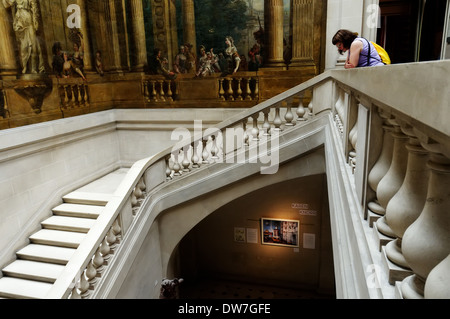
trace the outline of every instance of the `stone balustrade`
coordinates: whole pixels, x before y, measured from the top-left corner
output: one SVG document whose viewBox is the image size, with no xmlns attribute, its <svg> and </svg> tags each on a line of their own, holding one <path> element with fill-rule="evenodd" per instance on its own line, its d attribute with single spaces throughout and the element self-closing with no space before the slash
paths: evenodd
<svg viewBox="0 0 450 319">
<path fill-rule="evenodd" d="M 320 76 L 281 94 L 221 123 L 215 128 L 209 128 L 195 133 L 169 149 L 151 158 L 137 162 L 132 168 L 111 202 L 106 207 L 106 213 L 102 216 L 54 286 L 49 296 L 56 298 L 89 298 L 108 272 L 108 264 L 120 254 L 121 237 L 125 239 L 130 221 L 140 215 L 141 206 L 158 186 L 170 183 L 176 190 L 177 181 L 201 171 L 206 166 L 237 160 L 241 153 L 249 155 L 243 158 L 251 163 L 260 155 L 252 150 L 300 126 L 324 112 L 331 112 L 330 117 L 336 122 L 329 127 L 338 138 L 336 145 L 325 145 L 335 149 L 346 163 L 352 185 L 349 196 L 356 196 L 359 206 L 354 209 L 362 215 L 356 217 L 349 211 L 342 214 L 362 221 L 361 227 L 373 236 L 365 245 L 376 244 L 369 248 L 373 260 L 378 260 L 387 279 L 386 283 L 395 294 L 395 298 L 448 298 L 450 294 L 449 287 L 442 285 L 440 279 L 448 282 L 450 274 L 448 270 L 450 247 L 449 205 L 450 165 L 449 136 L 438 127 L 432 127 L 410 115 L 406 115 L 397 109 L 397 105 L 389 105 L 380 101 L 377 97 L 346 78 L 347 74 L 336 71 Z M 367 278 L 365 289 L 371 289 Z M 238 144 L 234 143 L 234 136 L 238 136 Z M 385 276 L 378 276 L 378 283 Z"/>
</svg>

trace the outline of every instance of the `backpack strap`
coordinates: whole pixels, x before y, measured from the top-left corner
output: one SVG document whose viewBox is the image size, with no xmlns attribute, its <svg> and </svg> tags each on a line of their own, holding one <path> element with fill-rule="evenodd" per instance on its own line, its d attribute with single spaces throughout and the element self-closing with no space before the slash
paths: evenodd
<svg viewBox="0 0 450 319">
<path fill-rule="evenodd" d="M 368 58 L 367 61 L 367 65 L 365 66 L 369 66 L 370 64 L 370 59 L 372 58 L 371 55 L 371 43 L 365 38 L 361 38 L 364 39 L 368 44 L 368 54 L 367 56 L 363 54 L 362 55 L 367 57 Z M 381 62 L 384 63 L 381 58 L 381 56 L 379 61 L 377 58 L 375 58 L 376 60 Z"/>
</svg>

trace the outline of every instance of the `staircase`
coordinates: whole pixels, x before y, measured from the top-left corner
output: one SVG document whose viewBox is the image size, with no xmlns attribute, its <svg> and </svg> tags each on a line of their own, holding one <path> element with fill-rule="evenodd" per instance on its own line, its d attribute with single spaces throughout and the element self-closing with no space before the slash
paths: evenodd
<svg viewBox="0 0 450 319">
<path fill-rule="evenodd" d="M 0 298 L 21 299 L 44 299 L 47 293 L 101 213 L 126 172 L 124 169 L 120 169 L 86 186 L 68 194 L 62 198 L 63 203 L 52 209 L 52 216 L 41 222 L 41 229 L 29 237 L 29 244 L 16 253 L 17 259 L 2 269 L 3 276 L 0 280 Z"/>
</svg>

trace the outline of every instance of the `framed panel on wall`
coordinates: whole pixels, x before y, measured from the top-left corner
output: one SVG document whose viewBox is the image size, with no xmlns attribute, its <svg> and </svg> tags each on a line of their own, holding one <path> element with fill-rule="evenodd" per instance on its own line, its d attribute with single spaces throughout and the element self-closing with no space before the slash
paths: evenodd
<svg viewBox="0 0 450 319">
<path fill-rule="evenodd" d="M 288 247 L 299 247 L 299 221 L 297 220 L 280 219 L 268 218 L 261 218 L 261 240 L 262 244 L 271 245 L 283 246 Z"/>
</svg>

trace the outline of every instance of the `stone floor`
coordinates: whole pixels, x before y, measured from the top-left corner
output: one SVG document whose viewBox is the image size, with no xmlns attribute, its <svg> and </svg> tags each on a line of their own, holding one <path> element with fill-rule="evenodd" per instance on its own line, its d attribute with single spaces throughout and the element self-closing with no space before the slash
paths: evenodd
<svg viewBox="0 0 450 319">
<path fill-rule="evenodd" d="M 182 283 L 180 287 L 180 299 L 334 299 L 334 296 L 324 295 L 319 294 L 313 291 L 298 290 L 279 287 L 268 286 L 237 282 L 217 280 L 210 280 L 208 281 L 197 282 L 196 284 L 190 284 Z"/>
</svg>

